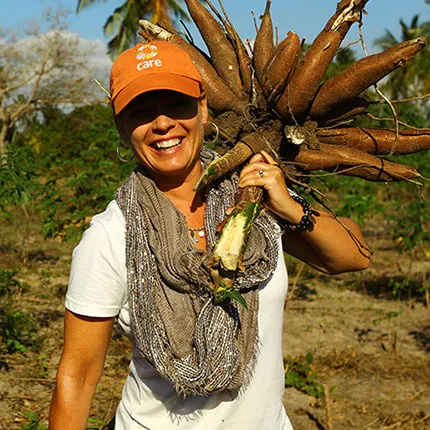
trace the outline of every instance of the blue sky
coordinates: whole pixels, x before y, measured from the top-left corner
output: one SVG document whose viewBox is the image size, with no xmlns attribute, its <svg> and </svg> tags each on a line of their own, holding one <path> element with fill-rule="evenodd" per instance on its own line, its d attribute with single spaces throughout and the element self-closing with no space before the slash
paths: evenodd
<svg viewBox="0 0 430 430">
<path fill-rule="evenodd" d="M 301 38 L 306 37 L 307 42 L 311 42 L 335 9 L 337 0 L 272 0 L 272 16 L 274 23 L 278 25 L 281 37 L 291 30 L 296 31 Z M 393 0 L 369 0 L 366 9 L 368 13 L 364 20 L 364 33 L 369 49 L 374 39 L 382 34 L 387 27 L 395 34 L 399 34 L 399 19 L 403 18 L 408 24 L 415 13 L 420 15 L 420 21 L 430 20 L 430 6 L 426 5 L 424 0 L 397 1 Z M 121 4 L 124 0 L 112 0 L 100 1 L 77 15 L 74 13 L 78 0 L 62 0 L 61 4 L 68 9 L 73 12 L 70 17 L 70 30 L 78 33 L 82 38 L 91 39 L 99 39 L 106 43 L 102 29 L 104 23 L 112 11 Z M 0 0 L 2 4 L 0 19 L 0 26 L 13 27 L 17 29 L 19 24 L 26 20 L 38 17 L 44 8 L 53 7 L 61 3 L 57 0 L 22 0 L 18 1 Z M 257 16 L 264 11 L 265 0 L 224 0 L 224 5 L 232 21 L 242 38 L 255 38 L 255 33 L 251 10 L 255 12 Z M 347 41 L 355 40 L 357 33 L 355 25 Z M 217 0 L 212 0 L 215 5 Z"/>
</svg>

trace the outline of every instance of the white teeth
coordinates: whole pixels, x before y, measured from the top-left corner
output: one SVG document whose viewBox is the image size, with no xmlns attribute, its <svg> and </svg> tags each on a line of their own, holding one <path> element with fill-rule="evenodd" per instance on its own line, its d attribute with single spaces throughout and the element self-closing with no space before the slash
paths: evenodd
<svg viewBox="0 0 430 430">
<path fill-rule="evenodd" d="M 167 140 L 166 141 L 156 142 L 154 145 L 156 149 L 167 149 L 175 146 L 181 143 L 181 139 L 177 138 L 173 139 Z"/>
</svg>

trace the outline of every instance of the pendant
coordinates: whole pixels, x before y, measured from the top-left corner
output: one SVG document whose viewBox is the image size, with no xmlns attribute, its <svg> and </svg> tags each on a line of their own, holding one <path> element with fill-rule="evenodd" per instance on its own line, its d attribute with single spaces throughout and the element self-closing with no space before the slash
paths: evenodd
<svg viewBox="0 0 430 430">
<path fill-rule="evenodd" d="M 201 239 L 205 237 L 205 230 L 203 229 L 187 229 L 189 230 L 190 238 L 192 242 L 194 245 L 198 243 L 199 242 L 199 238 L 201 238 Z"/>
</svg>

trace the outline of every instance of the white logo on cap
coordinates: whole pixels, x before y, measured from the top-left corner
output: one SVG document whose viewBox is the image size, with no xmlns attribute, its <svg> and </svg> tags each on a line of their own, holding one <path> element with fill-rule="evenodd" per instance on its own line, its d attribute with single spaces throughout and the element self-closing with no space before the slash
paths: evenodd
<svg viewBox="0 0 430 430">
<path fill-rule="evenodd" d="M 155 58 L 158 54 L 158 50 L 157 46 L 149 44 L 146 44 L 138 48 L 136 56 L 137 61 L 138 60 L 149 60 Z"/>
<path fill-rule="evenodd" d="M 154 59 L 158 54 L 158 49 L 156 45 L 146 44 L 138 48 L 136 56 L 136 60 L 146 60 L 137 64 L 137 69 L 140 71 L 154 66 L 158 67 L 162 67 L 162 61 L 159 59 Z"/>
</svg>

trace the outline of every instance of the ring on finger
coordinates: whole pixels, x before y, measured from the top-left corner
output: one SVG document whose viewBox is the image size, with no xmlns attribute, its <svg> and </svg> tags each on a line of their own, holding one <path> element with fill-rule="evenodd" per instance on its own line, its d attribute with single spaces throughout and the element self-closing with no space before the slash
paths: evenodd
<svg viewBox="0 0 430 430">
<path fill-rule="evenodd" d="M 259 170 L 258 174 L 259 174 L 260 177 L 264 177 L 265 173 L 264 170 Z"/>
</svg>

